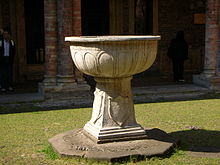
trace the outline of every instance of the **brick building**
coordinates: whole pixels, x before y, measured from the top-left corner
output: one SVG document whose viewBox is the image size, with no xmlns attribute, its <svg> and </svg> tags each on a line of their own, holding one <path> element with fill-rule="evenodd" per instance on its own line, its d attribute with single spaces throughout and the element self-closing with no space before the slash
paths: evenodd
<svg viewBox="0 0 220 165">
<path fill-rule="evenodd" d="M 14 77 L 15 81 L 19 82 L 37 79 L 41 84 L 39 88 L 44 92 L 55 91 L 73 91 L 77 88 L 84 89 L 88 89 L 84 82 L 83 75 L 75 68 L 70 56 L 68 44 L 64 42 L 65 36 L 80 35 L 137 34 L 161 35 L 161 40 L 159 43 L 157 59 L 153 66 L 146 72 L 157 73 L 161 75 L 168 75 L 172 74 L 171 67 L 171 63 L 166 54 L 171 39 L 175 36 L 177 31 L 182 30 L 185 32 L 185 37 L 189 45 L 189 59 L 185 64 L 185 71 L 193 77 L 193 82 L 215 89 L 220 88 L 220 65 L 219 40 L 219 6 L 220 0 L 185 0 L 183 4 L 181 0 L 91 0 L 25 0 L 0 0 L 0 28 L 6 27 L 10 27 L 12 34 L 17 46 L 17 52 L 14 67 Z"/>
</svg>

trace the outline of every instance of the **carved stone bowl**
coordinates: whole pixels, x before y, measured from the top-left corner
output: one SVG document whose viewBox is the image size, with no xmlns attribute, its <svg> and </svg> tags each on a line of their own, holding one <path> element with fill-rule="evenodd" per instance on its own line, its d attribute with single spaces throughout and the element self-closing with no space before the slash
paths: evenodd
<svg viewBox="0 0 220 165">
<path fill-rule="evenodd" d="M 64 41 L 70 41 L 71 43 L 70 47 L 72 58 L 77 68 L 82 72 L 89 75 L 96 77 L 106 77 L 110 78 L 119 77 L 128 77 L 135 74 L 142 72 L 149 68 L 153 63 L 156 57 L 157 47 L 157 42 L 160 38 L 160 36 L 83 36 L 79 37 L 66 37 Z"/>
</svg>

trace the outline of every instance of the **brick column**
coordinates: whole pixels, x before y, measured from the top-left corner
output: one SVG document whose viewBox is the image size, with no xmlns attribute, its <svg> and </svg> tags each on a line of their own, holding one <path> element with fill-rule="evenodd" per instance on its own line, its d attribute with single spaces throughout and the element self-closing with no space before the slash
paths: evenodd
<svg viewBox="0 0 220 165">
<path fill-rule="evenodd" d="M 68 86 L 70 85 L 74 85 L 75 83 L 75 78 L 73 72 L 73 63 L 71 57 L 68 43 L 64 41 L 66 36 L 71 36 L 73 32 L 72 21 L 73 23 L 72 15 L 73 17 L 72 0 L 60 0 L 58 1 L 57 2 L 57 10 L 58 30 L 58 67 L 57 82 L 59 86 L 62 86 L 62 90 Z"/>
<path fill-rule="evenodd" d="M 198 84 L 209 88 L 215 90 L 220 90 L 220 76 L 219 72 L 220 64 L 220 52 L 219 45 L 220 41 L 219 30 L 220 26 L 219 25 L 219 14 L 220 14 L 219 10 L 220 4 L 220 0 L 207 0 L 206 17 L 206 30 L 205 43 L 205 47 L 204 70 L 202 74 L 198 75 L 194 75 L 193 80 L 195 84 Z"/>
<path fill-rule="evenodd" d="M 219 24 L 218 20 L 219 10 L 219 0 L 208 0 L 207 2 L 206 21 L 206 26 L 205 51 L 204 72 L 203 72 L 205 76 L 210 77 L 215 76 L 216 74 L 217 60 L 216 62 L 218 51 L 219 33 Z"/>
<path fill-rule="evenodd" d="M 56 14 L 57 5 L 56 0 L 44 0 L 44 21 L 45 41 L 45 68 L 44 79 L 42 83 L 39 83 L 39 91 L 43 96 L 44 94 L 54 90 L 52 89 L 55 88 L 56 84 L 57 64 L 57 12 Z"/>
<path fill-rule="evenodd" d="M 45 0 L 44 3 L 44 17 L 45 37 L 45 72 L 43 84 L 47 86 L 47 85 L 51 86 L 52 85 L 56 85 L 57 64 L 57 21 L 56 8 L 57 8 L 56 4 L 56 0 Z"/>
<path fill-rule="evenodd" d="M 45 73 L 44 80 L 39 86 L 39 91 L 46 99 L 51 98 L 56 98 L 56 97 L 64 99 L 71 98 L 74 94 L 78 95 L 83 91 L 89 91 L 89 86 L 85 82 L 80 72 L 76 73 L 76 69 L 71 58 L 69 44 L 64 41 L 66 36 L 81 35 L 81 13 L 80 0 L 58 0 L 60 1 L 52 0 L 44 0 L 45 38 Z M 80 74 L 79 78 L 74 78 L 79 74 Z"/>
</svg>

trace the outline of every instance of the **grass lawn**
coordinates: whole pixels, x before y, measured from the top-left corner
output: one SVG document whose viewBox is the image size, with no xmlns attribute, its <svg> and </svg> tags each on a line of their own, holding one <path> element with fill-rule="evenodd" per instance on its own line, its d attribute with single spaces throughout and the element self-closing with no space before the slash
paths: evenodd
<svg viewBox="0 0 220 165">
<path fill-rule="evenodd" d="M 16 113 L 0 114 L 0 164 L 13 165 L 34 165 L 47 164 L 51 165 L 92 164 L 109 164 L 106 162 L 99 162 L 77 158 L 60 158 L 53 152 L 47 141 L 50 138 L 57 134 L 76 128 L 81 128 L 90 119 L 92 108 L 71 109 L 61 110 L 42 111 L 26 112 L 29 107 L 21 105 L 20 110 L 27 113 Z M 220 165 L 220 158 L 195 157 L 188 154 L 192 147 L 214 147 L 220 149 L 220 99 L 208 99 L 206 100 L 186 101 L 157 103 L 137 104 L 135 105 L 137 121 L 144 127 L 159 128 L 180 139 L 181 143 L 180 147 L 171 155 L 164 158 L 159 158 L 155 157 L 150 159 L 146 159 L 135 163 L 131 161 L 126 164 L 153 164 L 157 165 L 162 164 L 167 165 L 171 164 L 182 165 Z M 0 106 L 0 111 L 3 110 L 5 111 L 5 107 Z"/>
</svg>

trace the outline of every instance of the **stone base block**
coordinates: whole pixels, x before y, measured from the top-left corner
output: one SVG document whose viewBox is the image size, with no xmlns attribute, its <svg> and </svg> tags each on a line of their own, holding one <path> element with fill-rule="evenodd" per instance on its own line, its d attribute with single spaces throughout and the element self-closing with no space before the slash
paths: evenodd
<svg viewBox="0 0 220 165">
<path fill-rule="evenodd" d="M 199 75 L 193 75 L 193 83 L 206 87 L 212 90 L 220 91 L 220 77 L 206 77 L 205 75 L 201 74 Z"/>
<path fill-rule="evenodd" d="M 113 142 L 98 144 L 93 141 L 85 135 L 83 129 L 76 129 L 60 134 L 59 134 L 49 140 L 49 142 L 58 154 L 62 156 L 82 157 L 90 159 L 101 160 L 113 161 L 122 158 L 126 158 L 132 156 L 143 156 L 147 157 L 158 156 L 162 156 L 167 153 L 171 151 L 176 145 L 178 141 L 173 138 L 163 131 L 159 129 L 145 129 L 148 138 L 141 139 L 137 140 L 123 141 Z"/>
<path fill-rule="evenodd" d="M 112 127 L 99 129 L 94 126 L 96 125 L 94 125 L 89 122 L 84 126 L 85 134 L 95 142 L 98 143 L 104 143 L 114 141 L 119 141 L 135 139 L 140 139 L 147 138 L 146 132 L 145 131 L 140 125 L 129 127 L 124 128 L 118 127 Z"/>
</svg>

